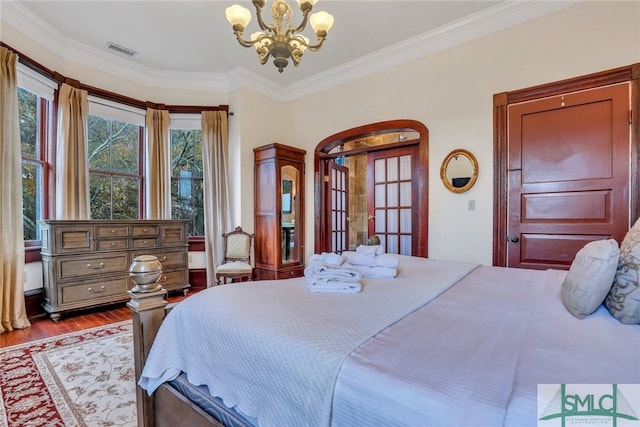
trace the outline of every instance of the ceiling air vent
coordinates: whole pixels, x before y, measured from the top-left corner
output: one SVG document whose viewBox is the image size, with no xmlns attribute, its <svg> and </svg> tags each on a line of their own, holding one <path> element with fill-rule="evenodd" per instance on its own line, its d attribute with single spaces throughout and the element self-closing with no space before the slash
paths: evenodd
<svg viewBox="0 0 640 427">
<path fill-rule="evenodd" d="M 137 54 L 138 53 L 134 51 L 125 47 L 121 46 L 111 42 L 107 42 L 106 48 L 131 57 Z"/>
</svg>

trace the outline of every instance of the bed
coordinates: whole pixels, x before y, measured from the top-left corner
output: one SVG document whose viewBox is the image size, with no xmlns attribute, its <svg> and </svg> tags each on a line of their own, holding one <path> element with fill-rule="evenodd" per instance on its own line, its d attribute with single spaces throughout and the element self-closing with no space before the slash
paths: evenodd
<svg viewBox="0 0 640 427">
<path fill-rule="evenodd" d="M 620 324 L 603 305 L 584 319 L 575 318 L 564 306 L 560 290 L 567 271 L 511 269 L 414 257 L 399 256 L 398 276 L 393 279 L 362 279 L 362 292 L 351 294 L 311 293 L 305 287 L 304 278 L 243 283 L 214 287 L 198 293 L 175 305 L 167 316 L 162 292 L 132 295 L 136 365 L 139 425 L 294 426 L 536 426 L 541 416 L 537 385 L 586 384 L 640 384 L 640 326 Z"/>
</svg>

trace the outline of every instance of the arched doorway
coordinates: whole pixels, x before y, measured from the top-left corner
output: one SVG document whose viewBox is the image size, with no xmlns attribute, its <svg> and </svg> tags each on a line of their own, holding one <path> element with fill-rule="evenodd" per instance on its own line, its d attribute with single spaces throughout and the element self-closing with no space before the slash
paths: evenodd
<svg viewBox="0 0 640 427">
<path fill-rule="evenodd" d="M 404 119 L 380 122 L 354 128 L 332 135 L 319 143 L 314 151 L 315 211 L 315 253 L 354 250 L 359 244 L 365 244 L 370 236 L 377 235 L 387 252 L 427 257 L 428 245 L 428 130 L 423 123 L 413 120 Z"/>
</svg>

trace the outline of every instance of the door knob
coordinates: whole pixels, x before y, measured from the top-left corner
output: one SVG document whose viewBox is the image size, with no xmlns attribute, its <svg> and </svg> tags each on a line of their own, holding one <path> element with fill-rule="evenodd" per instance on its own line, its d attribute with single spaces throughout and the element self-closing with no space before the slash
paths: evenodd
<svg viewBox="0 0 640 427">
<path fill-rule="evenodd" d="M 516 236 L 509 236 L 508 238 L 510 242 L 516 243 L 519 242 L 519 238 Z"/>
</svg>

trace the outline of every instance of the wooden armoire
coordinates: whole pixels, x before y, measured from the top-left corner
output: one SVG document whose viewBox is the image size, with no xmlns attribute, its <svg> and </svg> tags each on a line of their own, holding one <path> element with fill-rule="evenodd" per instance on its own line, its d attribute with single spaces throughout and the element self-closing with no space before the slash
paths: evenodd
<svg viewBox="0 0 640 427">
<path fill-rule="evenodd" d="M 266 280 L 299 277 L 303 275 L 304 267 L 304 220 L 305 216 L 304 209 L 305 203 L 304 198 L 305 150 L 277 143 L 254 148 L 255 163 L 254 168 L 254 196 L 255 218 L 254 226 L 255 240 L 255 280 Z"/>
</svg>

